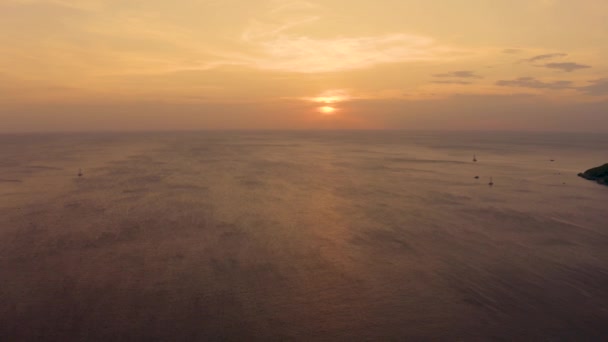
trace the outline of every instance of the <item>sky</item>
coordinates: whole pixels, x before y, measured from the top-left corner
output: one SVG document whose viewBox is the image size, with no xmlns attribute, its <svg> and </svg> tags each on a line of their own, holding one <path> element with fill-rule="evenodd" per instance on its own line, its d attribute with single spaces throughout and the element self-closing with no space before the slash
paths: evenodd
<svg viewBox="0 0 608 342">
<path fill-rule="evenodd" d="M 608 132 L 608 0 L 309 0 L 0 0 L 0 132 L 120 130 L 294 129 L 505 130 Z"/>
</svg>

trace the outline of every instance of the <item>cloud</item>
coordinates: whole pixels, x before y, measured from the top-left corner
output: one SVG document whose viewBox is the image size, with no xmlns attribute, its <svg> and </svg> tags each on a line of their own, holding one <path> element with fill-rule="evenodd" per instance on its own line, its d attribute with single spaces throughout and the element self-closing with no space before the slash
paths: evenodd
<svg viewBox="0 0 608 342">
<path fill-rule="evenodd" d="M 459 80 L 442 80 L 438 81 L 432 81 L 432 83 L 439 84 L 451 84 L 468 85 L 473 83 L 471 82 Z"/>
<path fill-rule="evenodd" d="M 590 85 L 577 88 L 577 90 L 578 90 L 588 95 L 596 96 L 607 95 L 608 95 L 608 78 L 604 78 L 600 79 L 589 81 Z"/>
<path fill-rule="evenodd" d="M 545 68 L 561 70 L 566 72 L 570 72 L 581 69 L 591 68 L 591 66 L 581 64 L 572 62 L 553 62 L 540 65 L 534 65 L 540 67 L 545 67 Z M 536 62 L 545 61 L 549 60 L 569 56 L 565 53 L 552 53 L 550 54 L 543 54 L 539 55 L 529 58 L 521 60 L 520 62 L 524 62 L 532 64 Z"/>
<path fill-rule="evenodd" d="M 512 87 L 532 88 L 536 89 L 568 89 L 573 88 L 571 81 L 562 80 L 551 82 L 543 82 L 535 78 L 531 77 L 522 77 L 512 80 L 500 80 L 495 83 L 499 86 Z"/>
<path fill-rule="evenodd" d="M 259 43 L 265 53 L 266 57 L 257 60 L 254 66 L 263 69 L 309 73 L 338 71 L 365 68 L 384 63 L 406 62 L 432 60 L 438 59 L 439 50 L 433 46 L 433 41 L 429 38 L 403 34 L 386 34 L 388 35 L 326 39 L 318 39 L 302 36 L 281 35 L 273 39 Z"/>
<path fill-rule="evenodd" d="M 296 1 L 288 0 L 280 0 L 276 2 L 277 6 L 269 11 L 270 14 L 274 14 L 283 12 L 287 12 L 297 10 L 305 10 L 318 9 L 322 7 L 317 4 L 306 1 L 294 0 Z"/>
<path fill-rule="evenodd" d="M 5 0 L 9 3 L 12 3 L 22 5 L 47 4 L 65 7 L 78 10 L 89 11 L 97 10 L 103 7 L 103 1 L 97 0 Z"/>
<path fill-rule="evenodd" d="M 477 53 L 471 49 L 457 49 L 439 44 L 431 37 L 392 31 L 369 34 L 334 35 L 324 34 L 314 26 L 332 24 L 325 16 L 331 11 L 313 2 L 297 0 L 269 0 L 247 3 L 246 8 L 234 12 L 234 19 L 214 7 L 223 2 L 222 10 L 229 11 L 230 4 L 238 1 L 218 0 L 187 1 L 188 5 L 169 10 L 166 17 L 157 15 L 161 0 L 150 1 L 150 5 L 138 10 L 130 1 L 107 0 L 1 0 L 22 4 L 52 4 L 54 8 L 100 8 L 99 13 L 71 13 L 67 19 L 56 24 L 58 16 L 48 15 L 46 7 L 36 11 L 23 11 L 32 14 L 31 20 L 18 20 L 18 26 L 10 26 L 11 34 L 19 38 L 9 48 L 18 52 L 13 54 L 0 54 L 0 63 L 26 65 L 15 61 L 31 61 L 31 67 L 23 71 L 40 77 L 39 73 L 73 75 L 86 72 L 97 75 L 107 73 L 118 74 L 170 72 L 185 70 L 209 70 L 239 66 L 249 69 L 312 74 L 371 68 L 380 64 L 426 61 L 442 61 L 466 58 Z M 195 16 L 196 10 L 204 11 L 218 25 L 217 30 L 204 30 L 206 20 L 174 22 L 175 14 L 188 12 Z M 42 53 L 31 55 L 31 42 L 43 42 Z M 54 22 L 41 24 L 37 12 L 42 18 Z M 67 70 L 73 71 L 77 67 L 81 69 L 76 72 L 63 72 Z M 43 28 L 52 25 L 53 31 Z M 37 22 L 33 26 L 26 22 Z"/>
<path fill-rule="evenodd" d="M 332 89 L 326 91 L 315 97 L 311 98 L 305 98 L 303 99 L 315 102 L 319 102 L 329 104 L 339 102 L 348 101 L 353 97 L 349 93 L 349 91 L 345 89 Z"/>
<path fill-rule="evenodd" d="M 556 0 L 538 0 L 537 2 L 539 5 L 548 7 L 553 6 L 556 4 Z"/>
<path fill-rule="evenodd" d="M 608 101 L 580 102 L 562 102 L 538 95 L 526 94 L 493 95 L 485 94 L 464 94 L 445 97 L 419 100 L 379 100 L 373 99 L 356 101 L 346 110 L 381 122 L 384 127 L 392 129 L 400 128 L 430 130 L 517 130 L 607 132 L 608 118 L 605 114 L 608 109 Z"/>
<path fill-rule="evenodd" d="M 244 42 L 253 43 L 261 41 L 265 39 L 271 39 L 290 29 L 315 22 L 321 19 L 320 16 L 314 15 L 303 15 L 293 17 L 288 20 L 281 20 L 277 19 L 273 20 L 252 20 L 248 28 L 242 33 L 241 37 Z M 300 8 L 298 7 L 286 7 L 284 6 L 279 9 L 274 9 L 269 12 L 274 16 L 278 16 L 290 9 Z"/>
<path fill-rule="evenodd" d="M 330 72 L 368 68 L 379 64 L 435 60 L 453 58 L 456 51 L 447 47 L 437 45 L 431 37 L 402 33 L 389 33 L 377 35 L 343 37 L 326 37 L 322 38 L 293 33 L 294 31 L 311 25 L 322 20 L 318 12 L 319 6 L 305 1 L 284 1 L 277 7 L 272 9 L 263 16 L 252 20 L 241 36 L 243 42 L 257 53 L 244 57 L 245 63 L 259 69 L 306 73 Z"/>
<path fill-rule="evenodd" d="M 552 69 L 556 69 L 561 70 L 566 72 L 570 72 L 581 69 L 591 68 L 591 66 L 576 63 L 570 62 L 566 62 L 562 63 L 549 63 L 544 65 L 544 67 Z"/>
<path fill-rule="evenodd" d="M 502 51 L 502 53 L 507 54 L 515 54 L 523 52 L 523 50 L 521 49 L 507 48 Z"/>
<path fill-rule="evenodd" d="M 563 53 L 554 53 L 550 54 L 545 54 L 539 55 L 526 59 L 521 60 L 521 62 L 525 62 L 532 63 L 539 61 L 557 58 L 561 57 L 565 57 L 569 54 Z"/>
<path fill-rule="evenodd" d="M 434 77 L 443 78 L 474 78 L 478 79 L 483 77 L 476 75 L 474 71 L 469 71 L 466 70 L 462 71 L 457 71 L 440 74 L 436 74 L 432 76 Z"/>
</svg>

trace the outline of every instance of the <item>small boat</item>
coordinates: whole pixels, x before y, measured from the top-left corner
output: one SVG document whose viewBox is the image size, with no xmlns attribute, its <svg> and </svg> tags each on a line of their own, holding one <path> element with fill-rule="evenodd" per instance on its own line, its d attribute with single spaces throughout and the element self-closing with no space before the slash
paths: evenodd
<svg viewBox="0 0 608 342">
<path fill-rule="evenodd" d="M 494 185 L 492 177 L 490 177 L 490 182 L 488 184 L 489 186 L 493 186 Z"/>
<path fill-rule="evenodd" d="M 481 178 L 478 176 L 473 177 L 476 179 L 477 179 Z"/>
<path fill-rule="evenodd" d="M 82 177 L 83 175 L 82 169 L 79 169 L 78 176 L 78 177 Z"/>
<path fill-rule="evenodd" d="M 473 158 L 473 162 L 477 162 L 476 155 L 474 155 Z"/>
</svg>

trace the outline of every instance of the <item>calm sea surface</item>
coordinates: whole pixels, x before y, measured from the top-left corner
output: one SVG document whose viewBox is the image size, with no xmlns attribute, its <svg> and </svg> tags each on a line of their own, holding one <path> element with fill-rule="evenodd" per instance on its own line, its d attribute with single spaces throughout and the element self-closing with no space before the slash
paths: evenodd
<svg viewBox="0 0 608 342">
<path fill-rule="evenodd" d="M 578 172 L 608 162 L 608 135 L 512 133 L 328 132 L 204 132 L 188 133 L 70 134 L 0 135 L 0 341 L 54 340 L 61 341 L 325 340 L 596 341 L 608 340 L 608 188 L 575 176 Z M 85 175 L 76 177 L 80 167 Z"/>
</svg>

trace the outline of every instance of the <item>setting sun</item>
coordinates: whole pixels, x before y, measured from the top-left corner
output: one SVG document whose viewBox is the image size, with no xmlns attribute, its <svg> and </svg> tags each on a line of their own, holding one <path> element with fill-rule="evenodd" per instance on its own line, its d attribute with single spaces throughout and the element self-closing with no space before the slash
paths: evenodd
<svg viewBox="0 0 608 342">
<path fill-rule="evenodd" d="M 336 108 L 329 106 L 324 106 L 319 108 L 319 111 L 324 114 L 331 114 L 335 113 L 336 109 Z"/>
</svg>

